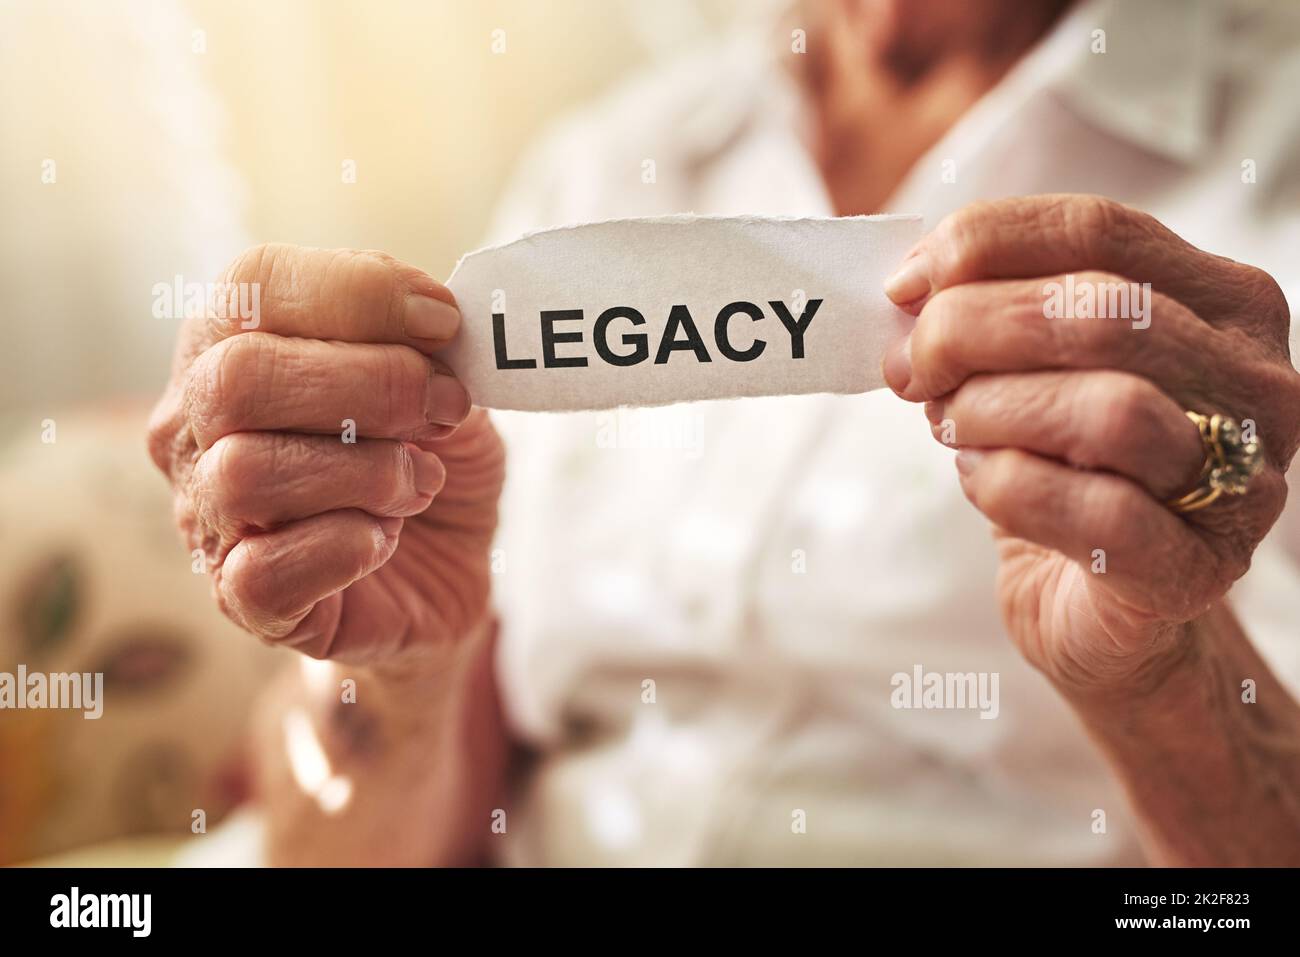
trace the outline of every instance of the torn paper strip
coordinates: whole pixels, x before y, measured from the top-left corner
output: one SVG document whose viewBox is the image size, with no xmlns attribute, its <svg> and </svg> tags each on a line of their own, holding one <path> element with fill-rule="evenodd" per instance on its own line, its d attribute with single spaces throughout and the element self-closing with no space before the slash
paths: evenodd
<svg viewBox="0 0 1300 957">
<path fill-rule="evenodd" d="M 882 283 L 921 236 L 921 219 L 915 215 L 811 219 L 683 216 L 620 220 L 545 230 L 464 256 L 448 281 L 464 317 L 458 339 L 441 355 L 466 385 L 476 405 L 497 409 L 571 410 L 761 395 L 864 392 L 883 385 L 879 366 L 885 347 L 911 320 L 884 297 Z"/>
</svg>

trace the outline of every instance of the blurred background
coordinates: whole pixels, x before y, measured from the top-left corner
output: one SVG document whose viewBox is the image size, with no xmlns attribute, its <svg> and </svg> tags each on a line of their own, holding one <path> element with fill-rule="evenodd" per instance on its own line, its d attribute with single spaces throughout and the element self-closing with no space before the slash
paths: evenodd
<svg viewBox="0 0 1300 957">
<path fill-rule="evenodd" d="M 763 6 L 724 0 L 656 0 L 654 4 L 600 0 L 273 0 L 0 0 L 0 282 L 4 305 L 0 370 L 0 670 L 101 671 L 117 705 L 96 722 L 68 711 L 6 711 L 0 721 L 0 864 L 82 849 L 74 862 L 160 861 L 175 842 L 105 844 L 137 834 L 186 835 L 213 824 L 245 795 L 239 740 L 252 696 L 280 660 L 223 622 L 169 522 L 165 485 L 144 454 L 143 422 L 165 379 L 178 319 L 155 316 L 156 284 L 212 281 L 240 249 L 259 241 L 384 249 L 445 279 L 459 255 L 480 244 L 498 192 L 526 143 L 555 117 L 642 67 L 698 48 Z"/>
<path fill-rule="evenodd" d="M 6 343 L 0 359 L 0 408 L 49 405 L 121 392 L 151 393 L 163 382 L 173 329 L 151 313 L 155 282 L 212 280 L 241 247 L 256 241 L 384 249 L 445 279 L 460 254 L 479 244 L 495 197 L 527 142 L 553 118 L 660 57 L 685 53 L 724 30 L 740 5 L 724 0 L 658 0 L 654 4 L 592 0 L 381 0 L 1 0 L 0 13 L 0 207 L 4 212 L 0 267 L 7 302 Z"/>
</svg>

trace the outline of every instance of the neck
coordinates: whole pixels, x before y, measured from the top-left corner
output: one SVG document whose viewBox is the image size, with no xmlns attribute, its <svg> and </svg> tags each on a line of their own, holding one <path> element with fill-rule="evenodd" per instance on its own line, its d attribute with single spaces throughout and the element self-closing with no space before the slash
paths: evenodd
<svg viewBox="0 0 1300 957">
<path fill-rule="evenodd" d="M 1071 0 L 1045 0 L 1032 4 L 987 0 L 939 4 L 926 0 L 858 0 L 846 3 L 817 4 L 818 15 L 802 74 L 814 112 L 813 149 L 838 214 L 877 213 L 916 161 L 1044 35 Z"/>
</svg>

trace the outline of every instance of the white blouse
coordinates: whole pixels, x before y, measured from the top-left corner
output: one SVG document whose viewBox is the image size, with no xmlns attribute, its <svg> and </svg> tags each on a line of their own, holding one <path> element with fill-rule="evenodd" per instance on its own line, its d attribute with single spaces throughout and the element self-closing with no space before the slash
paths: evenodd
<svg viewBox="0 0 1300 957">
<path fill-rule="evenodd" d="M 1132 819 L 1117 785 L 1064 704 L 1007 639 L 994 598 L 996 559 L 986 522 L 962 497 L 948 450 L 933 441 L 922 413 L 885 390 L 865 395 L 752 399 L 619 412 L 497 415 L 511 451 L 495 590 L 503 624 L 498 670 L 511 727 L 539 753 L 512 796 L 499 860 L 534 864 L 1139 864 Z M 1300 290 L 1300 110 L 1300 22 L 1286 4 L 1147 2 L 1081 4 L 917 164 L 883 211 L 923 213 L 929 225 L 974 199 L 1057 191 L 1101 193 L 1151 212 L 1192 243 L 1271 270 L 1294 301 Z M 829 214 L 829 199 L 800 137 L 800 101 L 780 66 L 786 42 L 770 35 L 741 38 L 618 92 L 562 126 L 522 163 L 493 238 L 562 222 L 687 211 L 715 214 Z M 1294 601 L 1299 571 L 1274 534 L 1233 596 L 1253 638 L 1293 687 L 1300 687 L 1300 649 Z M 915 670 L 998 675 L 997 709 L 895 709 L 892 681 Z M 643 183 L 643 160 L 655 161 L 655 183 Z"/>
</svg>

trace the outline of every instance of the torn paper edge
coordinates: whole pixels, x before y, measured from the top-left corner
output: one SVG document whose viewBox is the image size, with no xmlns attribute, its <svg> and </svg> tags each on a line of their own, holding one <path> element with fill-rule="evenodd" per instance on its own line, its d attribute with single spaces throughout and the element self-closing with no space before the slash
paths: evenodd
<svg viewBox="0 0 1300 957">
<path fill-rule="evenodd" d="M 788 224 L 808 223 L 813 224 L 852 221 L 924 221 L 921 214 L 900 214 L 892 213 L 845 216 L 801 216 L 779 215 L 771 216 L 755 214 L 735 215 L 695 214 L 690 212 L 646 217 L 622 217 L 550 226 L 528 231 L 511 240 L 481 247 L 461 255 L 444 285 L 449 286 L 464 263 L 479 254 L 498 251 L 529 241 L 541 236 L 595 226 L 630 224 L 689 225 L 703 221 L 721 221 L 745 224 L 783 223 Z"/>
</svg>

